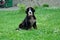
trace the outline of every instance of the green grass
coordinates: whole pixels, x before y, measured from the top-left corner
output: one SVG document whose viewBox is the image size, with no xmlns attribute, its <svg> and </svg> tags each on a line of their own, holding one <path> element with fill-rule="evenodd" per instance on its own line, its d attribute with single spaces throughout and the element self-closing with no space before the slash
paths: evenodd
<svg viewBox="0 0 60 40">
<path fill-rule="evenodd" d="M 60 40 L 60 9 L 54 9 L 40 8 L 36 8 L 35 17 L 36 15 L 37 21 L 37 25 L 38 29 L 36 30 L 33 29 L 33 28 L 30 30 L 23 30 L 17 31 L 15 30 L 21 22 L 22 22 L 26 15 L 25 16 L 25 12 L 21 11 L 0 11 L 0 40 Z"/>
</svg>

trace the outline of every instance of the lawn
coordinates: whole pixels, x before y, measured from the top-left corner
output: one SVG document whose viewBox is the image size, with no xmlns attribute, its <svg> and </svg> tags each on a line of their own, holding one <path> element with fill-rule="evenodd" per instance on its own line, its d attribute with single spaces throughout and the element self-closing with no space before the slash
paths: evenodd
<svg viewBox="0 0 60 40">
<path fill-rule="evenodd" d="M 35 15 L 37 19 L 37 25 L 38 29 L 36 30 L 32 28 L 31 30 L 21 30 L 17 31 L 14 29 L 18 28 L 19 24 L 22 22 L 26 15 L 24 11 L 15 11 L 17 10 L 13 11 L 0 11 L 0 40 L 60 40 L 60 9 L 59 8 L 55 9 L 51 8 L 39 8 L 41 7 L 34 9 L 36 10 Z"/>
</svg>

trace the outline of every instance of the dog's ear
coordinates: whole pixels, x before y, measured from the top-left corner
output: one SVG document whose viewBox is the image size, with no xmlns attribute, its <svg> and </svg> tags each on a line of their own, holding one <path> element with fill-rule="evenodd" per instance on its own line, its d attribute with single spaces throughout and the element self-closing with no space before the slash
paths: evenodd
<svg viewBox="0 0 60 40">
<path fill-rule="evenodd" d="M 32 11 L 35 12 L 35 9 L 32 8 Z"/>
<path fill-rule="evenodd" d="M 33 12 L 35 12 L 35 9 L 33 9 Z"/>
<path fill-rule="evenodd" d="M 24 12 L 27 13 L 27 10 Z"/>
<path fill-rule="evenodd" d="M 28 9 L 26 9 L 25 13 L 27 14 L 28 13 Z"/>
</svg>

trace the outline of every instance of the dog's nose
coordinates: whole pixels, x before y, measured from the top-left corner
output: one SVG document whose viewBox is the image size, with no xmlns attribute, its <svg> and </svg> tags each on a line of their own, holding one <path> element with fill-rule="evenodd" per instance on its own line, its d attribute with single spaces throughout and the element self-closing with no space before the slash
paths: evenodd
<svg viewBox="0 0 60 40">
<path fill-rule="evenodd" d="M 31 15 L 31 12 L 30 13 Z"/>
</svg>

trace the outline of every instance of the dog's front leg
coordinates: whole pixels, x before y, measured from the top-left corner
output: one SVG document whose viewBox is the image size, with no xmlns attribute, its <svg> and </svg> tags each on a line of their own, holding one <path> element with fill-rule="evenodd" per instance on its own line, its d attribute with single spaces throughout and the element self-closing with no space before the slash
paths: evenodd
<svg viewBox="0 0 60 40">
<path fill-rule="evenodd" d="M 36 29 L 37 29 L 36 21 L 33 25 L 33 28 Z"/>
</svg>

